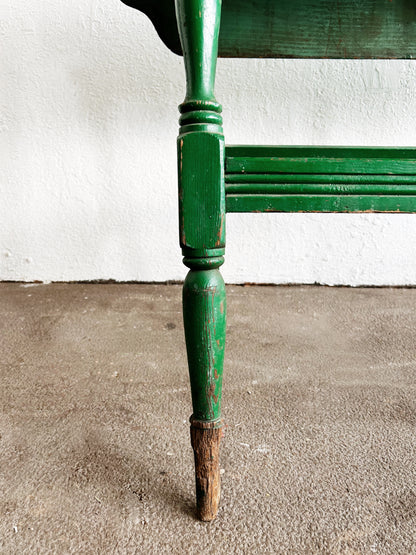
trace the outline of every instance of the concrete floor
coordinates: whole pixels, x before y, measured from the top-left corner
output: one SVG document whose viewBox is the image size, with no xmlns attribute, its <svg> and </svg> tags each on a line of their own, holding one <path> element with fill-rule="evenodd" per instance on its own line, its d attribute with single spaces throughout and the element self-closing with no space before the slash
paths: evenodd
<svg viewBox="0 0 416 555">
<path fill-rule="evenodd" d="M 0 550 L 1 554 L 67 553 L 224 554 L 228 553 L 329 554 L 415 554 L 416 546 L 416 289 L 361 289 L 310 287 L 228 287 L 228 336 L 224 384 L 223 413 L 228 425 L 222 448 L 223 496 L 218 519 L 212 524 L 199 523 L 194 516 L 193 462 L 188 429 L 190 402 L 181 316 L 181 287 L 177 285 L 56 284 L 44 285 L 0 284 Z"/>
</svg>

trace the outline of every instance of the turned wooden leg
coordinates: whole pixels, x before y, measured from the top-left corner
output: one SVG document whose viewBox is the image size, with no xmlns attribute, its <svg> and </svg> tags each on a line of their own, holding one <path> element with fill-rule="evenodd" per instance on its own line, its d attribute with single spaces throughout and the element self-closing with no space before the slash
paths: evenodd
<svg viewBox="0 0 416 555">
<path fill-rule="evenodd" d="M 191 419 L 191 438 L 195 456 L 197 507 L 199 519 L 210 521 L 217 515 L 220 493 L 219 448 L 221 433 L 221 422 L 220 417 L 222 377 L 225 337 L 225 288 L 223 279 L 218 269 L 223 262 L 225 243 L 225 197 L 224 170 L 225 150 L 222 126 L 221 107 L 214 97 L 214 87 L 221 9 L 221 0 L 175 0 L 178 28 L 184 56 L 187 84 L 185 101 L 181 104 L 180 130 L 178 140 L 178 168 L 180 241 L 185 263 L 190 269 L 185 281 L 183 291 L 183 313 L 193 407 L 193 415 Z"/>
<path fill-rule="evenodd" d="M 214 519 L 218 511 L 220 496 L 220 479 L 219 450 L 222 433 L 221 409 L 222 378 L 225 341 L 226 313 L 225 286 L 221 275 L 217 268 L 208 270 L 191 270 L 186 278 L 183 291 L 183 307 L 185 332 L 193 406 L 193 414 L 191 418 L 191 441 L 194 452 L 196 485 L 197 509 L 198 518 L 205 521 Z"/>
</svg>

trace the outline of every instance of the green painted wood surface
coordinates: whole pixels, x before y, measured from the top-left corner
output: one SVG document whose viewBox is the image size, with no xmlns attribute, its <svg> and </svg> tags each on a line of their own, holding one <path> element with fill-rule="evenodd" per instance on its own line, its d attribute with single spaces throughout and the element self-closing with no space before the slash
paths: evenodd
<svg viewBox="0 0 416 555">
<path fill-rule="evenodd" d="M 226 206 L 227 212 L 343 212 L 350 213 L 369 212 L 416 213 L 416 196 L 406 196 L 344 195 L 274 195 L 226 195 Z"/>
<path fill-rule="evenodd" d="M 276 185 L 317 184 L 342 185 L 356 185 L 360 184 L 365 185 L 390 185 L 393 187 L 396 183 L 398 186 L 405 185 L 413 186 L 416 182 L 416 175 L 367 174 L 341 174 L 287 173 L 251 174 L 226 174 L 225 178 L 226 188 L 227 192 L 238 192 L 242 190 L 249 192 L 260 192 L 263 188 L 267 189 Z"/>
<path fill-rule="evenodd" d="M 332 147 L 282 146 L 228 146 L 226 150 L 226 174 L 251 173 L 274 173 L 357 174 L 416 175 L 416 148 L 362 147 Z"/>
<path fill-rule="evenodd" d="M 183 314 L 193 406 L 193 418 L 197 420 L 210 421 L 219 419 L 221 414 L 221 401 L 226 322 L 226 300 L 224 280 L 217 269 L 207 270 L 189 271 L 185 281 L 183 291 Z"/>
<path fill-rule="evenodd" d="M 187 86 L 185 99 L 180 108 L 180 130 L 178 140 L 178 167 L 180 242 L 184 255 L 189 258 L 214 257 L 223 254 L 225 239 L 224 141 L 222 127 L 221 107 L 217 102 L 214 95 L 216 60 L 220 19 L 220 0 L 177 0 L 176 7 L 181 40 L 183 47 Z"/>
<path fill-rule="evenodd" d="M 214 111 L 220 111 L 214 96 L 214 88 L 218 46 L 218 33 L 220 25 L 221 9 L 221 0 L 177 0 L 175 4 L 181 42 L 185 58 L 186 82 L 187 89 L 185 103 L 195 102 L 197 110 L 202 103 L 214 105 Z"/>
<path fill-rule="evenodd" d="M 219 41 L 219 57 L 320 58 L 416 58 L 416 3 L 411 0 L 258 0 L 223 0 L 221 27 Z M 162 40 L 172 50 L 180 55 L 181 49 L 174 15 L 174 0 L 121 0 L 126 4 L 142 11 L 149 16 Z"/>
<path fill-rule="evenodd" d="M 416 183 L 399 185 L 395 184 L 359 183 L 296 183 L 285 182 L 281 183 L 245 183 L 241 185 L 234 184 L 226 187 L 226 192 L 227 196 L 232 194 L 236 195 L 261 194 L 261 195 L 276 194 L 288 194 L 335 195 L 416 195 Z"/>
<path fill-rule="evenodd" d="M 224 141 L 221 136 L 205 132 L 181 133 L 178 143 L 179 202 L 180 244 L 186 255 L 190 248 L 197 251 L 223 248 L 225 244 L 225 201 L 224 178 Z"/>
<path fill-rule="evenodd" d="M 268 211 L 295 212 L 416 212 L 416 148 L 360 147 L 311 147 L 231 146 L 226 148 L 226 211 L 231 212 L 264 212 Z"/>
<path fill-rule="evenodd" d="M 225 243 L 225 201 L 224 170 L 225 150 L 222 126 L 221 107 L 214 97 L 215 74 L 221 7 L 221 0 L 176 0 L 176 10 L 184 59 L 187 86 L 185 99 L 180 108 L 181 115 L 178 142 L 178 164 L 180 239 L 185 265 L 190 268 L 183 287 L 183 314 L 193 408 L 193 419 L 208 422 L 220 419 L 223 364 L 225 341 L 226 303 L 224 282 L 218 268 L 222 265 Z"/>
<path fill-rule="evenodd" d="M 220 39 L 220 51 L 222 56 L 250 57 L 305 58 L 411 58 L 416 56 L 416 4 L 411 0 L 260 0 L 254 2 L 250 0 L 224 0 L 224 13 Z"/>
</svg>

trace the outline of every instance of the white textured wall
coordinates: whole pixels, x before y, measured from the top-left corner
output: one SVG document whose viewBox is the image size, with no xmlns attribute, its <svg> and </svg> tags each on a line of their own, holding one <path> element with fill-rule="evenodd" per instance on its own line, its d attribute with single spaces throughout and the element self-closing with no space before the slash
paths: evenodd
<svg viewBox="0 0 416 555">
<path fill-rule="evenodd" d="M 182 60 L 164 48 L 146 17 L 114 0 L 45 0 L 41 2 L 0 0 L 0 280 L 82 280 L 103 279 L 155 281 L 184 278 L 177 236 L 176 161 L 177 106 L 185 96 Z M 219 60 L 216 93 L 223 106 L 226 143 L 370 145 L 416 145 L 416 62 Z M 416 284 L 416 216 L 405 215 L 229 214 L 227 222 L 227 253 L 224 275 L 228 282 L 284 282 L 343 284 Z"/>
</svg>

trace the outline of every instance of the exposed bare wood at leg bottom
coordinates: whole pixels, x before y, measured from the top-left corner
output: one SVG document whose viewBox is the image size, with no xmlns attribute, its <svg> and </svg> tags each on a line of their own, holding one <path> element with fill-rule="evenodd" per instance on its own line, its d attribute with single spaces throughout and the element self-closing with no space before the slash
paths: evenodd
<svg viewBox="0 0 416 555">
<path fill-rule="evenodd" d="M 213 520 L 217 515 L 220 499 L 220 470 L 219 457 L 220 443 L 222 436 L 222 422 L 204 422 L 191 419 L 191 441 L 194 452 L 197 506 L 197 515 L 200 520 L 207 521 Z"/>
</svg>

